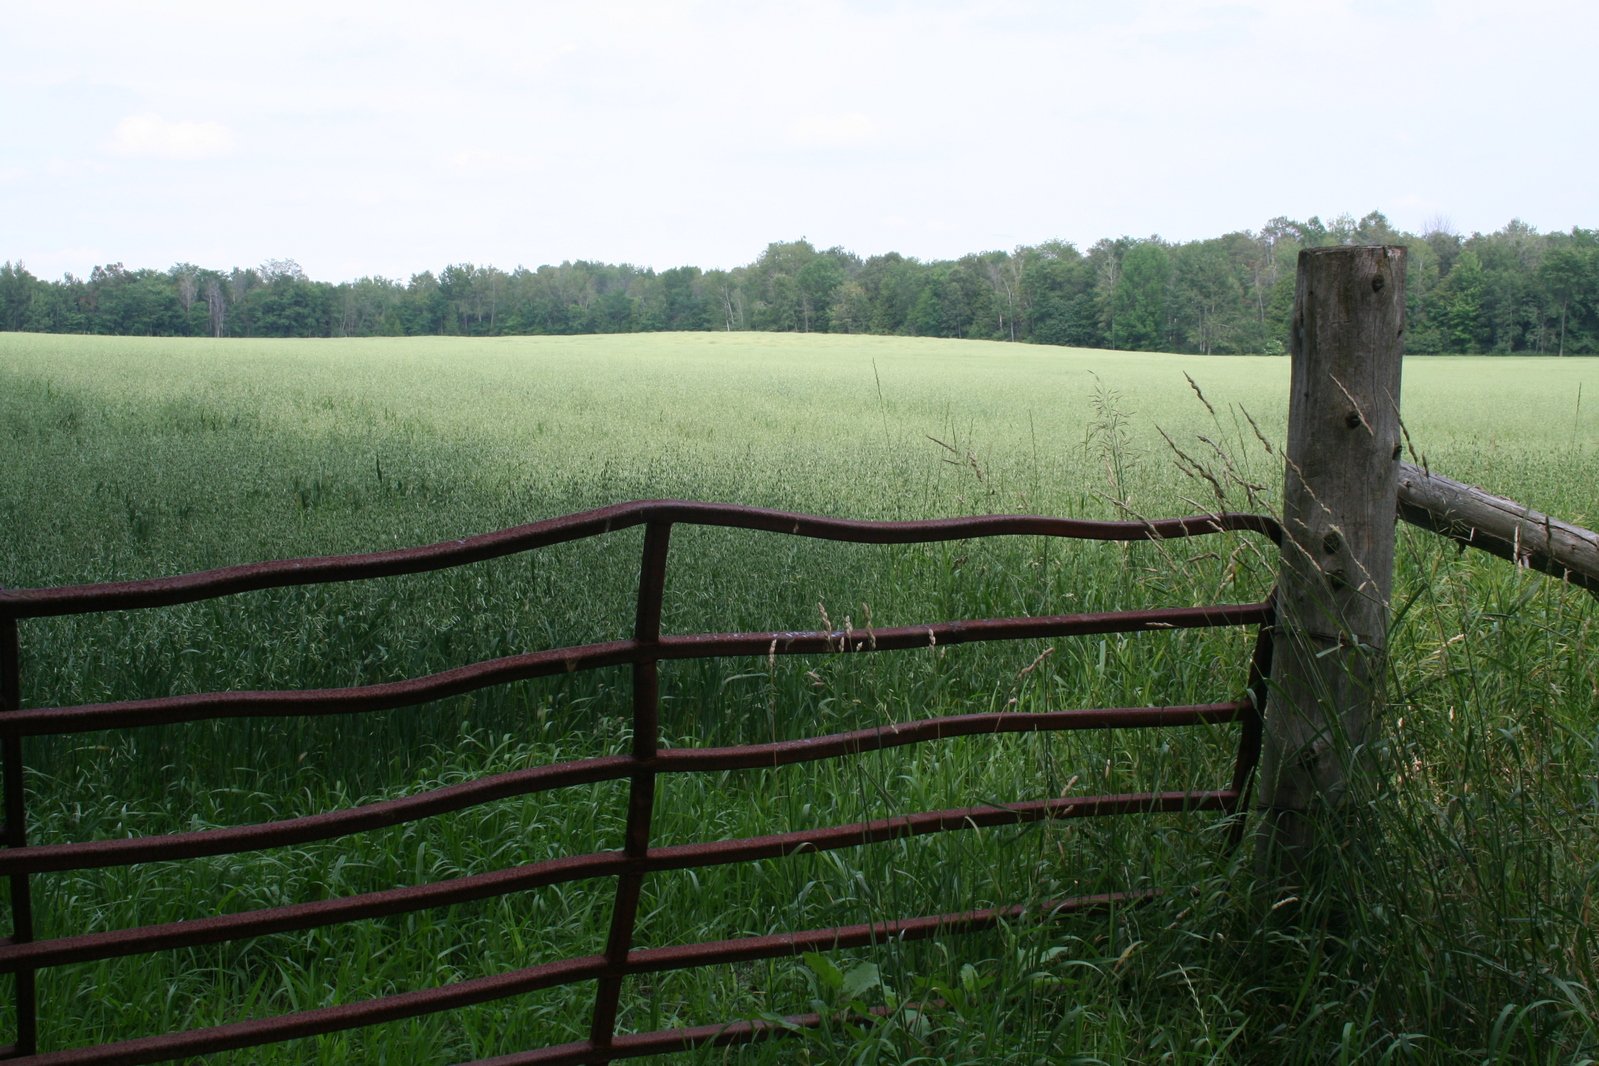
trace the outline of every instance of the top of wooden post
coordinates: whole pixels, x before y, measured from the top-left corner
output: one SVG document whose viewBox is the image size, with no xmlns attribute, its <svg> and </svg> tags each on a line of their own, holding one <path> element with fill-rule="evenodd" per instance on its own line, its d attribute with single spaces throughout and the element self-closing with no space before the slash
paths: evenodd
<svg viewBox="0 0 1599 1066">
<path fill-rule="evenodd" d="M 1299 626 L 1324 637 L 1386 645 L 1386 612 L 1392 584 L 1393 530 L 1401 440 L 1399 421 L 1400 370 L 1403 347 L 1405 247 L 1399 246 L 1359 246 L 1311 249 L 1300 252 L 1293 324 L 1291 386 L 1284 501 L 1285 549 L 1281 604 Z"/>
</svg>

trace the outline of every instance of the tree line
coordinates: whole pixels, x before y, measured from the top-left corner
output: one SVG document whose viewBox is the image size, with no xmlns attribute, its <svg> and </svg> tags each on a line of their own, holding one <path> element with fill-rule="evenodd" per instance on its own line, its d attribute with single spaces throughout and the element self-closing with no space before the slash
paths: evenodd
<svg viewBox="0 0 1599 1066">
<path fill-rule="evenodd" d="M 1440 222 L 1419 236 L 1398 231 L 1376 210 L 1362 218 L 1271 219 L 1262 229 L 1181 243 L 1125 237 L 1098 241 L 1085 252 L 1062 240 L 927 262 L 889 252 L 864 259 L 839 247 L 818 250 L 805 240 L 771 243 L 753 263 L 726 271 L 684 266 L 661 271 L 581 260 L 509 271 L 462 262 L 400 281 L 376 276 L 337 283 L 309 279 L 292 259 L 223 271 L 181 262 L 164 271 L 111 264 L 55 281 L 36 279 L 21 262 L 0 264 L 0 330 L 201 337 L 326 337 L 555 334 L 730 330 L 860 333 L 1000 340 L 1101 348 L 1205 353 L 1279 353 L 1286 349 L 1298 251 L 1323 245 L 1408 244 L 1408 352 L 1584 354 L 1599 352 L 1599 230 L 1541 233 L 1518 220 L 1493 233 L 1462 237 Z"/>
</svg>

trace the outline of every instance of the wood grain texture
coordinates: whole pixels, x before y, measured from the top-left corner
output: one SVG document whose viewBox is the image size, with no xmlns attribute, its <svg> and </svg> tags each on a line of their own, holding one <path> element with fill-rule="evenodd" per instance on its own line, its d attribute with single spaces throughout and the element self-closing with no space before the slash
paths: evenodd
<svg viewBox="0 0 1599 1066">
<path fill-rule="evenodd" d="M 1284 495 L 1284 540 L 1279 570 L 1278 619 L 1257 801 L 1262 813 L 1262 866 L 1275 874 L 1298 866 L 1312 842 L 1311 825 L 1349 803 L 1373 720 L 1381 707 L 1388 611 L 1392 585 L 1399 448 L 1400 365 L 1403 345 L 1405 248 L 1380 246 L 1315 249 L 1300 253 L 1292 338 L 1291 390 Z"/>
<path fill-rule="evenodd" d="M 1578 585 L 1599 596 L 1599 533 L 1556 519 L 1517 502 L 1404 462 L 1399 467 L 1397 508 L 1400 519 L 1461 543 Z"/>
</svg>

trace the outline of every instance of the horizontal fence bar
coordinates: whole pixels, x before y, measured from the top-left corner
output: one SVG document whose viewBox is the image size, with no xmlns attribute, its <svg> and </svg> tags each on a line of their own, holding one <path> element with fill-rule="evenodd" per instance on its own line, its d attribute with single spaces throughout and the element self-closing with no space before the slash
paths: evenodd
<svg viewBox="0 0 1599 1066">
<path fill-rule="evenodd" d="M 663 750 L 655 762 L 661 772 L 680 772 L 767 768 L 890 749 L 911 744 L 969 736 L 1104 729 L 1152 728 L 1231 723 L 1254 710 L 1248 701 L 1198 705 L 1091 709 L 1038 712 L 989 712 L 894 723 L 839 734 L 758 744 L 712 748 L 683 748 Z"/>
<path fill-rule="evenodd" d="M 782 857 L 804 851 L 823 852 L 942 832 L 1023 824 L 1049 819 L 1113 816 L 1134 813 L 1153 814 L 1235 810 L 1240 796 L 1229 789 L 1216 791 L 1144 793 L 1057 798 L 901 815 L 853 825 L 799 831 L 737 840 L 670 846 L 652 850 L 646 868 L 655 871 L 704 867 Z"/>
<path fill-rule="evenodd" d="M 590 1042 L 563 1044 L 530 1052 L 516 1052 L 476 1061 L 469 1066 L 553 1066 L 681 1052 L 699 1047 L 730 1047 L 801 1029 L 821 1028 L 824 1017 L 818 1013 L 773 1018 L 625 1034 L 614 1038 L 602 1052 Z M 916 923 L 890 933 L 871 927 L 876 940 L 920 940 L 957 927 L 968 933 L 1028 915 L 1024 905 L 992 911 L 975 911 L 955 917 L 964 921 L 939 926 L 939 919 L 916 919 Z M 1043 904 L 1037 908 L 1054 916 L 1138 905 L 1159 896 L 1150 889 L 1146 892 L 1120 892 Z M 844 943 L 823 943 L 819 949 L 848 948 Z M 888 1007 L 878 1007 L 868 1012 L 872 1016 L 887 1015 Z"/>
<path fill-rule="evenodd" d="M 600 978 L 612 973 L 602 956 L 587 956 L 359 1002 L 222 1025 L 30 1056 L 15 1060 L 19 1066 L 131 1066 L 220 1052 L 349 1029 L 489 1002 L 546 988 Z M 722 962 L 788 957 L 814 950 L 847 949 L 895 939 L 927 939 L 941 932 L 974 931 L 1033 914 L 1047 916 L 1135 903 L 1154 897 L 1152 893 L 1113 893 L 1063 901 L 973 911 L 655 949 L 633 950 L 619 972 L 622 976 L 696 967 Z M 648 1052 L 650 1033 L 633 1043 L 633 1056 L 675 1049 L 670 1043 Z M 585 1042 L 567 1048 L 594 1048 Z M 523 1059 L 529 1063 L 561 1060 Z"/>
<path fill-rule="evenodd" d="M 649 760 L 619 755 L 533 767 L 448 786 L 411 796 L 304 817 L 257 824 L 162 835 L 38 845 L 0 850 L 0 874 L 58 872 L 242 853 L 327 840 L 387 828 L 504 799 L 531 795 L 559 788 L 623 779 L 638 771 L 674 773 L 778 767 L 962 736 L 1184 726 L 1233 722 L 1253 708 L 1245 701 L 1183 706 L 1083 709 L 1049 712 L 994 712 L 920 720 L 812 738 L 708 749 L 665 749 Z"/>
<path fill-rule="evenodd" d="M 500 684 L 647 661 L 762 655 L 793 655 L 900 650 L 981 642 L 1265 624 L 1272 616 L 1269 602 L 1232 605 L 976 620 L 831 632 L 772 632 L 665 636 L 654 642 L 623 640 L 535 652 L 490 660 L 411 680 L 333 689 L 206 693 L 99 704 L 21 709 L 0 717 L 0 737 L 68 734 L 117 728 L 132 728 L 229 718 L 322 715 L 377 712 L 436 701 Z"/>
<path fill-rule="evenodd" d="M 560 985 L 599 978 L 606 970 L 602 956 L 586 956 L 353 1003 L 311 1009 L 294 1013 L 28 1056 L 15 1060 L 17 1066 L 135 1066 L 222 1052 L 335 1032 L 477 1005 Z"/>
<path fill-rule="evenodd" d="M 1255 603 L 1184 608 L 1167 608 L 1130 612 L 1110 612 L 954 621 L 934 624 L 856 629 L 846 632 L 785 632 L 745 634 L 705 634 L 662 637 L 658 651 L 661 659 L 688 659 L 724 656 L 806 654 L 906 650 L 993 641 L 1147 632 L 1178 629 L 1238 627 L 1266 622 L 1271 616 L 1270 603 Z"/>
<path fill-rule="evenodd" d="M 0 735 L 60 735 L 100 730 L 134 728 L 228 718 L 328 715 L 385 711 L 461 695 L 496 685 L 583 670 L 630 664 L 640 654 L 637 643 L 629 639 L 498 658 L 404 681 L 332 689 L 201 693 L 171 697 L 60 707 L 30 708 L 0 719 Z"/>
<path fill-rule="evenodd" d="M 1014 515 L 967 517 L 925 521 L 863 521 L 821 517 L 767 509 L 676 500 L 654 500 L 619 504 L 482 535 L 445 541 L 428 546 L 371 553 L 286 560 L 229 567 L 157 579 L 50 588 L 0 590 L 0 616 L 24 618 L 168 606 L 256 590 L 430 572 L 643 525 L 649 521 L 738 528 L 860 544 L 902 544 L 1012 535 L 1117 541 L 1161 540 L 1232 531 L 1259 533 L 1279 543 L 1280 527 L 1268 516 L 1229 513 L 1143 521 L 1108 522 Z"/>
<path fill-rule="evenodd" d="M 452 785 L 416 795 L 280 821 L 146 837 L 118 838 L 0 850 L 0 872 L 55 872 L 235 854 L 334 839 L 360 832 L 378 830 L 507 798 L 529 795 L 557 788 L 617 779 L 631 773 L 633 761 L 627 756 L 614 756 L 527 768 Z"/>
<path fill-rule="evenodd" d="M 788 957 L 809 952 L 857 948 L 891 940 L 914 940 L 928 938 L 942 932 L 969 932 L 996 926 L 1001 920 L 1022 918 L 1030 913 L 1042 916 L 1070 910 L 1127 903 L 1137 895 L 1132 893 L 1101 894 L 1072 901 L 1058 901 L 885 921 L 832 928 L 657 948 L 636 949 L 628 955 L 628 972 L 632 974 L 650 973 L 762 959 Z"/>
<path fill-rule="evenodd" d="M 619 874 L 632 862 L 619 851 L 566 857 L 425 884 L 243 912 L 0 946 L 0 973 L 74 963 L 89 962 L 143 953 L 200 946 L 281 932 L 308 930 L 351 921 L 379 918 L 482 900 L 550 885 Z"/>
<path fill-rule="evenodd" d="M 1230 790 L 1067 797 L 915 813 L 850 824 L 745 838 L 653 848 L 639 860 L 614 851 L 560 858 L 427 884 L 245 912 L 24 943 L 0 943 L 0 973 L 189 947 L 443 907 L 561 883 L 612 876 L 702 868 L 783 857 L 802 852 L 824 852 L 943 832 L 1067 819 L 1141 813 L 1231 812 L 1238 807 L 1239 793 Z"/>
</svg>

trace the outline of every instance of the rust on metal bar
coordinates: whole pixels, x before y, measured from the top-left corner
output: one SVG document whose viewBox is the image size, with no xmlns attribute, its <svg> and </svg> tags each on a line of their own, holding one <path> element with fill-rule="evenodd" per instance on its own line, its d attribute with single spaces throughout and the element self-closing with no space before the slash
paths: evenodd
<svg viewBox="0 0 1599 1066">
<path fill-rule="evenodd" d="M 345 922 L 386 917 L 488 899 L 541 887 L 618 875 L 635 862 L 619 852 L 605 852 L 554 859 L 429 883 L 274 907 L 30 942 L 0 946 L 0 974 L 30 966 L 36 968 L 109 959 L 134 954 L 199 946 L 282 932 L 307 930 Z"/>
<path fill-rule="evenodd" d="M 21 1060 L 28 1066 L 86 1066 L 102 1064 L 146 1063 L 233 1050 L 427 1014 L 606 976 L 611 966 L 602 956 L 586 956 L 374 999 L 241 1022 L 40 1055 Z M 790 956 L 809 951 L 858 947 L 893 938 L 908 940 L 925 939 L 943 932 L 974 931 L 1031 914 L 1047 917 L 1060 913 L 1138 904 L 1154 897 L 1154 891 L 1098 894 L 1069 900 L 879 922 L 630 952 L 624 964 L 626 974 L 657 972 L 730 962 Z"/>
<path fill-rule="evenodd" d="M 584 956 L 557 961 L 514 971 L 360 1001 L 287 1014 L 29 1056 L 19 1060 L 18 1066 L 129 1066 L 192 1057 L 335 1032 L 485 1003 L 543 989 L 597 978 L 607 970 L 602 956 Z"/>
<path fill-rule="evenodd" d="M 908 940 L 924 939 L 955 929 L 970 931 L 1033 915 L 1044 917 L 1137 906 L 1159 897 L 1158 889 L 1134 892 L 1110 893 L 1040 904 L 1034 907 L 1017 906 L 908 920 L 722 942 L 718 945 L 729 958 L 750 959 L 790 956 L 808 951 L 863 946 L 891 939 Z M 649 1033 L 617 1035 L 606 1051 L 609 1058 L 631 1058 L 703 1047 L 733 1046 L 784 1033 L 791 1028 L 817 1028 L 825 1019 L 818 1013 L 787 1015 L 780 1022 L 764 1019 L 661 1030 Z M 480 1059 L 472 1066 L 549 1066 L 556 1063 L 593 1063 L 597 1048 L 588 1041 Z M 675 947 L 634 952 L 636 973 L 707 964 Z"/>
<path fill-rule="evenodd" d="M 10 719 L 0 719 L 0 736 L 50 735 L 184 723 L 223 718 L 327 715 L 390 710 L 439 700 L 511 682 L 633 663 L 637 650 L 634 640 L 616 641 L 530 653 L 485 661 L 416 679 L 337 689 L 203 693 L 101 704 L 23 709 Z"/>
<path fill-rule="evenodd" d="M 667 661 L 716 657 L 819 654 L 844 649 L 854 652 L 892 651 L 980 642 L 1263 624 L 1272 615 L 1269 603 L 960 621 L 846 632 L 772 632 L 662 636 L 647 647 L 634 639 L 547 650 L 489 660 L 415 679 L 334 689 L 203 693 L 111 703 L 23 709 L 0 718 L 0 736 L 49 735 L 183 723 L 233 717 L 271 717 L 379 712 L 431 702 L 506 683 L 605 667 L 636 664 L 644 654 Z"/>
<path fill-rule="evenodd" d="M 659 664 L 653 653 L 659 641 L 671 528 L 669 523 L 653 519 L 647 526 L 641 560 L 634 638 L 649 657 L 635 661 L 633 676 L 633 727 L 632 748 L 635 770 L 631 777 L 623 849 L 628 858 L 642 863 L 648 856 L 657 778 L 653 767 L 659 747 Z M 632 867 L 617 876 L 611 923 L 605 951 L 609 971 L 597 982 L 591 1017 L 590 1040 L 601 1047 L 612 1043 L 627 957 L 633 938 L 645 870 Z"/>
<path fill-rule="evenodd" d="M 662 770 L 701 771 L 767 768 L 885 750 L 923 742 L 969 736 L 1104 729 L 1171 727 L 1234 722 L 1252 710 L 1247 701 L 1185 706 L 1092 709 L 1034 712 L 992 712 L 890 723 L 877 727 L 820 737 L 715 748 L 663 749 L 656 758 Z"/>
<path fill-rule="evenodd" d="M 1265 603 L 956 621 L 860 632 L 660 633 L 672 525 L 720 526 L 862 544 L 900 544 L 1017 535 L 1137 542 L 1239 530 L 1281 540 L 1274 520 L 1250 515 L 1205 515 L 1145 522 L 1093 522 L 1011 515 L 915 522 L 860 522 L 686 501 L 643 501 L 420 548 L 351 556 L 280 561 L 152 580 L 56 589 L 0 590 L 0 758 L 6 778 L 0 876 L 10 877 L 14 935 L 0 941 L 0 973 L 14 974 L 20 1038 L 0 1053 L 30 1064 L 140 1063 L 180 1059 L 429 1014 L 557 986 L 595 981 L 589 1040 L 501 1056 L 490 1063 L 596 1063 L 706 1045 L 731 1045 L 822 1022 L 816 1015 L 617 1035 L 621 987 L 630 976 L 984 928 L 1040 910 L 1010 907 L 652 948 L 633 944 L 643 878 L 662 871 L 705 868 L 863 846 L 937 833 L 1088 817 L 1203 811 L 1237 814 L 1251 785 L 1260 739 L 1259 711 L 1271 652 L 1272 607 Z M 632 638 L 502 657 L 393 683 L 320 690 L 199 693 L 92 705 L 21 708 L 16 621 L 23 618 L 166 606 L 254 590 L 437 570 L 641 525 L 645 527 Z M 531 767 L 371 804 L 274 822 L 149 837 L 27 846 L 22 786 L 22 738 L 235 717 L 346 714 L 408 707 L 524 679 L 623 666 L 632 668 L 633 733 L 630 753 Z M 40 969 L 402 914 L 600 877 L 616 881 L 604 954 L 554 960 L 522 969 L 355 1003 L 36 1055 L 34 974 Z M 1218 627 L 1258 628 L 1245 699 L 1207 704 L 950 715 L 814 737 L 739 746 L 659 749 L 659 663 L 672 660 L 915 649 L 975 642 Z M 1229 789 L 1059 797 L 928 811 L 753 837 L 651 847 L 651 821 L 658 774 L 767 769 L 965 736 L 1081 730 L 1216 725 L 1238 723 L 1241 733 Z M 335 839 L 543 791 L 625 778 L 631 781 L 621 850 L 570 856 L 424 884 L 224 915 L 33 941 L 30 875 L 238 853 Z M 1147 892 L 1062 900 L 1061 912 L 1133 904 Z"/>
<path fill-rule="evenodd" d="M 1257 634 L 1251 659 L 1246 690 L 1252 713 L 1240 714 L 1243 732 L 1240 742 L 1231 789 L 1247 796 L 1259 758 L 1263 716 L 1270 677 L 1275 620 L 1273 616 L 1263 622 Z"/>
<path fill-rule="evenodd" d="M 1197 792 L 1168 792 L 1056 798 L 901 815 L 844 826 L 803 830 L 738 840 L 668 846 L 652 851 L 649 866 L 654 869 L 695 868 L 781 857 L 803 851 L 827 851 L 934 833 L 1026 823 L 1043 820 L 1128 814 L 1180 813 L 1202 811 L 1230 811 L 1236 807 L 1238 794 L 1228 790 Z"/>
<path fill-rule="evenodd" d="M 883 627 L 847 632 L 781 632 L 742 634 L 706 634 L 662 637 L 660 653 L 663 659 L 767 655 L 776 640 L 775 654 L 814 654 L 840 651 L 857 652 L 909 650 L 977 642 L 1162 631 L 1174 629 L 1219 628 L 1258 624 L 1270 616 L 1270 604 L 1252 603 L 1218 606 L 955 621 L 935 624 Z"/>
<path fill-rule="evenodd" d="M 1280 543 L 1280 526 L 1268 516 L 1229 513 L 1135 522 L 1106 522 L 1012 515 L 897 522 L 854 521 L 732 505 L 657 499 L 619 504 L 496 532 L 440 542 L 429 546 L 343 556 L 294 559 L 229 567 L 164 578 L 56 588 L 0 590 L 0 615 L 18 618 L 169 606 L 248 591 L 422 573 L 478 562 L 641 525 L 649 521 L 731 527 L 862 544 L 903 544 L 1006 535 L 1028 535 L 1111 541 L 1163 540 L 1220 532 L 1255 532 Z"/>
<path fill-rule="evenodd" d="M 1046 916 L 1063 909 L 1077 910 L 1127 904 L 1153 897 L 1151 893 L 1109 893 L 1069 900 L 919 917 L 705 943 L 636 950 L 628 958 L 630 972 L 645 973 L 797 955 L 809 952 L 862 947 L 885 941 L 927 939 L 941 932 L 967 932 L 993 927 L 1005 920 L 1013 920 L 1030 914 Z"/>
<path fill-rule="evenodd" d="M 518 797 L 558 788 L 618 779 L 630 773 L 634 761 L 627 756 L 609 756 L 587 760 L 538 766 L 439 788 L 416 795 L 282 821 L 144 837 L 121 838 L 37 846 L 0 851 L 0 874 L 98 868 L 247 852 L 333 839 L 359 832 L 387 828 L 436 815 L 455 812 L 500 799 Z"/>
<path fill-rule="evenodd" d="M 634 756 L 607 756 L 506 772 L 401 798 L 274 822 L 145 837 L 131 837 L 17 848 L 0 852 L 0 874 L 55 872 L 240 853 L 328 840 L 458 811 L 497 800 L 628 777 L 641 762 Z M 1249 721 L 1247 702 L 1185 706 L 1090 709 L 1029 713 L 995 712 L 921 720 L 819 737 L 718 748 L 661 750 L 642 764 L 651 772 L 691 772 L 778 767 L 962 736 L 1049 731 L 1167 727 Z"/>
<path fill-rule="evenodd" d="M 921 812 L 857 823 L 745 838 L 653 848 L 640 858 L 616 851 L 569 856 L 425 884 L 283 906 L 33 942 L 0 945 L 0 973 L 200 945 L 438 908 L 557 884 L 627 874 L 710 867 L 782 857 L 802 852 L 823 852 L 936 833 L 1062 819 L 1144 813 L 1231 812 L 1239 807 L 1239 794 L 1232 790 L 1060 797 L 1009 804 Z"/>
<path fill-rule="evenodd" d="M 1230 853 L 1241 844 L 1247 823 L 1241 812 L 1247 810 L 1256 770 L 1260 760 L 1264 729 L 1263 717 L 1267 699 L 1271 667 L 1275 618 L 1274 614 L 1259 626 L 1251 658 L 1246 690 L 1250 711 L 1240 715 L 1241 731 L 1230 788 L 1238 797 L 1237 806 L 1226 836 L 1226 847 Z M 1267 601 L 1275 602 L 1275 592 Z"/>
<path fill-rule="evenodd" d="M 0 740 L 0 773 L 3 777 L 3 798 L 0 802 L 5 824 L 0 855 L 11 854 L 27 845 L 27 831 L 24 755 L 21 737 L 4 735 Z M 0 616 L 0 721 L 20 711 L 21 703 L 19 633 L 16 619 Z M 14 985 L 16 1038 L 14 1054 L 26 1054 L 36 1050 L 38 1012 L 36 975 L 33 968 L 23 967 L 15 971 Z M 31 884 L 26 874 L 11 874 L 8 881 L 11 916 L 10 944 L 25 944 L 35 939 Z"/>
</svg>

